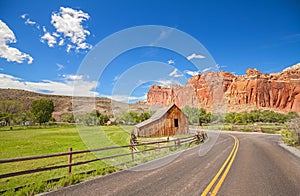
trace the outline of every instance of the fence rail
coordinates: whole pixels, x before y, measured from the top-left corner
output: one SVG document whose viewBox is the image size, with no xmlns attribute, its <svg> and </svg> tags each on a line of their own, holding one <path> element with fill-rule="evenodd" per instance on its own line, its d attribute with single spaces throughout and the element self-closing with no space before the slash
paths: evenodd
<svg viewBox="0 0 300 196">
<path fill-rule="evenodd" d="M 112 159 L 119 157 L 127 156 L 131 155 L 132 159 L 131 162 L 135 161 L 134 160 L 134 155 L 150 151 L 167 148 L 178 147 L 185 143 L 189 143 L 205 139 L 206 135 L 200 132 L 195 135 L 186 137 L 169 140 L 169 139 L 162 141 L 151 142 L 141 143 L 132 143 L 129 145 L 117 146 L 113 146 L 107 147 L 88 150 L 72 151 L 72 148 L 69 148 L 69 152 L 56 153 L 52 154 L 48 154 L 33 156 L 21 157 L 17 158 L 1 159 L 0 164 L 5 164 L 9 163 L 26 161 L 33 160 L 64 156 L 68 156 L 68 162 L 67 164 L 51 166 L 47 167 L 31 169 L 27 170 L 12 172 L 10 173 L 0 174 L 0 179 L 17 176 L 51 170 L 63 168 L 68 168 L 68 174 L 70 175 L 72 171 L 72 167 L 75 166 L 103 160 Z M 78 154 L 82 154 L 103 151 L 112 150 L 114 149 L 129 149 L 128 153 L 119 154 L 92 159 L 73 163 L 74 159 L 72 155 Z M 142 146 L 147 147 L 145 146 L 157 145 L 159 146 L 148 148 L 150 149 L 146 149 L 139 151 L 133 150 L 137 147 Z M 174 142 L 173 145 L 160 146 L 160 144 L 170 143 Z"/>
</svg>

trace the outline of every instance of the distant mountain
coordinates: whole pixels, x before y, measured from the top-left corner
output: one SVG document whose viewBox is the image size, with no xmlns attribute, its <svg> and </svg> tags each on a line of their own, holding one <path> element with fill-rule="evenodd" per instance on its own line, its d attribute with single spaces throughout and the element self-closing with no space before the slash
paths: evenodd
<svg viewBox="0 0 300 196">
<path fill-rule="evenodd" d="M 79 97 L 66 96 L 54 95 L 42 94 L 23 90 L 11 89 L 0 89 L 0 100 L 13 100 L 18 101 L 23 104 L 24 108 L 27 110 L 29 109 L 32 102 L 37 99 L 46 98 L 50 99 L 54 102 L 55 110 L 53 113 L 53 117 L 57 120 L 60 120 L 61 115 L 63 114 L 75 112 L 76 113 L 86 113 L 90 112 L 95 109 L 99 111 L 100 113 L 105 114 L 112 114 L 116 115 L 124 111 L 130 110 L 131 111 L 135 111 L 139 113 L 146 112 L 149 110 L 149 106 L 144 104 L 128 104 L 119 102 L 106 98 Z"/>
<path fill-rule="evenodd" d="M 210 111 L 231 112 L 236 112 L 247 111 L 257 109 L 269 109 L 277 111 L 287 112 L 291 111 L 300 112 L 300 63 L 299 63 L 278 73 L 264 74 L 255 69 L 249 68 L 244 76 L 238 76 L 224 71 L 218 72 L 213 72 L 196 75 L 189 79 L 185 86 L 175 85 L 169 87 L 155 86 L 151 87 L 147 95 L 147 104 L 152 105 L 159 105 L 166 106 L 175 103 L 180 107 L 187 106 L 201 107 Z"/>
</svg>

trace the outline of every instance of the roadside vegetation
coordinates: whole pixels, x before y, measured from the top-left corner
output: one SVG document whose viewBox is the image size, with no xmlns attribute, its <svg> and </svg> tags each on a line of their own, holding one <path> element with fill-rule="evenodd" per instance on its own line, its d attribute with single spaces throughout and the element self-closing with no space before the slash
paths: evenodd
<svg viewBox="0 0 300 196">
<path fill-rule="evenodd" d="M 297 147 L 299 150 L 300 148 L 300 118 L 295 118 L 291 120 L 286 127 L 286 128 L 281 131 L 281 135 L 283 140 L 286 144 L 290 146 Z"/>
</svg>

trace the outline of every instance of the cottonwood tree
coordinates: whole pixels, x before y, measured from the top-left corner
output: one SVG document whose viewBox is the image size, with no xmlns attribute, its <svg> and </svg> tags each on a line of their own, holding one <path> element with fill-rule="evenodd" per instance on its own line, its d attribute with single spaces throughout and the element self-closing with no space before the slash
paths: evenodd
<svg viewBox="0 0 300 196">
<path fill-rule="evenodd" d="M 3 100 L 1 101 L 0 102 L 0 121 L 4 121 L 5 123 L 5 125 L 10 125 L 12 120 L 17 117 L 18 114 L 22 111 L 23 111 L 23 106 L 20 102 L 9 100 Z"/>
<path fill-rule="evenodd" d="M 53 111 L 54 111 L 54 105 L 52 100 L 48 99 L 45 99 L 44 98 L 37 100 L 33 101 L 31 105 L 30 110 L 34 118 L 34 122 L 41 124 L 47 122 L 51 119 Z"/>
</svg>

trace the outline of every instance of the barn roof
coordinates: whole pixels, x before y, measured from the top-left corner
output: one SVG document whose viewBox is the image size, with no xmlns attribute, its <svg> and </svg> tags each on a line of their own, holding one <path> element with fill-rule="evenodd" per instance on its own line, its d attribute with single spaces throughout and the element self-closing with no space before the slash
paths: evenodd
<svg viewBox="0 0 300 196">
<path fill-rule="evenodd" d="M 170 106 L 158 109 L 151 117 L 151 118 L 148 119 L 136 125 L 137 128 L 139 128 L 149 124 L 157 120 L 158 120 L 164 116 L 175 104 L 171 105 Z"/>
</svg>

